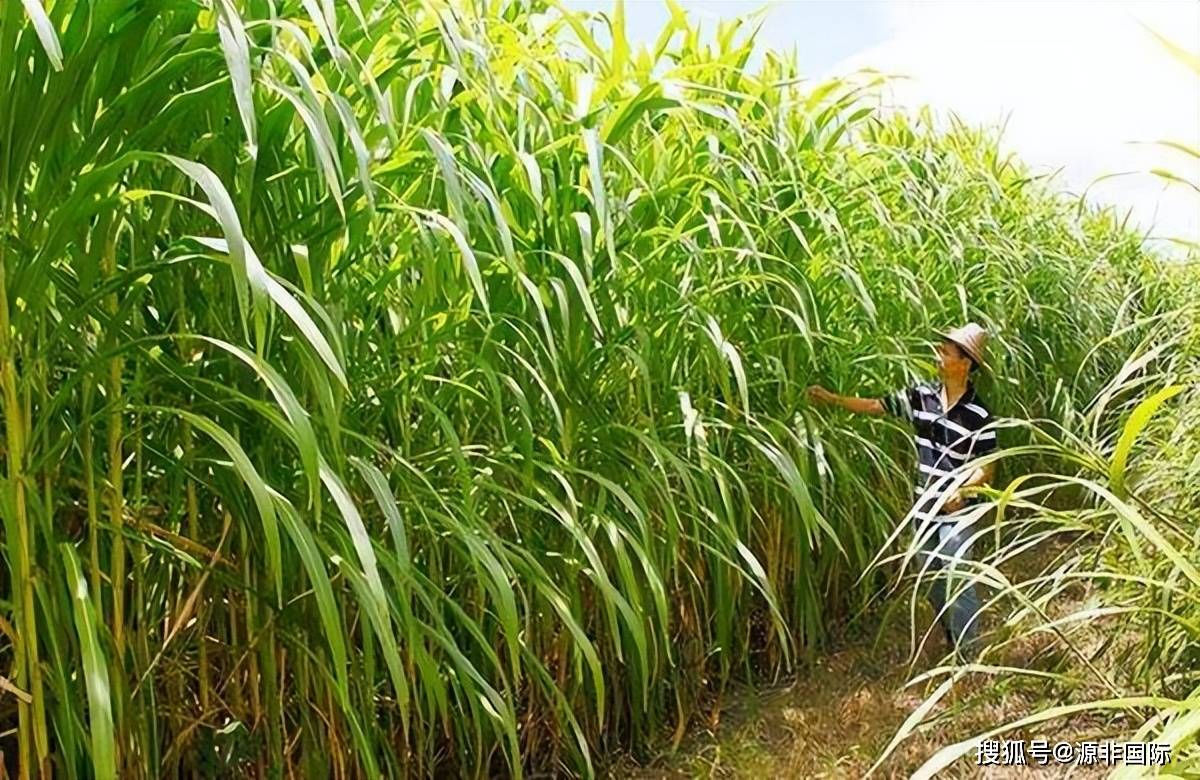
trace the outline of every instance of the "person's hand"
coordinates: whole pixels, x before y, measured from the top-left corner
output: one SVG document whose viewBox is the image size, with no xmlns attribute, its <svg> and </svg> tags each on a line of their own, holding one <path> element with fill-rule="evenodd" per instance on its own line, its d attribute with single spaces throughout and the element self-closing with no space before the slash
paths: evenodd
<svg viewBox="0 0 1200 780">
<path fill-rule="evenodd" d="M 834 393 L 819 385 L 814 385 L 807 388 L 806 395 L 811 403 L 828 404 L 832 402 L 836 397 Z"/>
<path fill-rule="evenodd" d="M 947 513 L 951 513 L 956 512 L 964 507 L 966 503 L 966 499 L 961 490 L 959 490 L 947 497 L 942 507 L 942 512 Z"/>
</svg>

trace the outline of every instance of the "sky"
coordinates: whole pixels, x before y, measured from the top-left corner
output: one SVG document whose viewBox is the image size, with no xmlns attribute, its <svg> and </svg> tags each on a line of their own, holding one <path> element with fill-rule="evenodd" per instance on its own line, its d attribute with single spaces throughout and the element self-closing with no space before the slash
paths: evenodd
<svg viewBox="0 0 1200 780">
<path fill-rule="evenodd" d="M 1041 173 L 1057 172 L 1060 188 L 1114 206 L 1156 237 L 1179 237 L 1200 243 L 1200 193 L 1180 184 L 1169 185 L 1148 171 L 1163 167 L 1200 185 L 1200 159 L 1156 144 L 1170 139 L 1200 150 L 1200 77 L 1174 58 L 1145 28 L 1154 29 L 1189 51 L 1200 53 L 1200 2 L 1193 0 L 802 0 L 768 3 L 738 0 L 679 0 L 680 5 L 709 31 L 717 20 L 748 16 L 765 7 L 765 21 L 759 35 L 759 46 L 796 51 L 802 71 L 815 80 L 871 68 L 898 76 L 886 92 L 885 102 L 903 107 L 929 106 L 978 125 L 1004 126 L 1003 143 Z M 626 0 L 627 35 L 635 42 L 652 43 L 667 18 L 666 6 L 658 0 Z M 569 7 L 597 11 L 611 11 L 612 0 L 566 0 Z"/>
</svg>

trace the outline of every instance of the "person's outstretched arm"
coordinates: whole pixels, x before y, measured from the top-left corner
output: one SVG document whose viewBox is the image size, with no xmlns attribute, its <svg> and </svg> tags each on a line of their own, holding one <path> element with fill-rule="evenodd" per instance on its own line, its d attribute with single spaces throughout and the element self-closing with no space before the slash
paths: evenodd
<svg viewBox="0 0 1200 780">
<path fill-rule="evenodd" d="M 885 406 L 880 399 L 838 395 L 819 385 L 815 385 L 808 388 L 807 393 L 810 402 L 821 404 L 838 406 L 852 413 L 878 416 L 886 413 Z"/>
</svg>

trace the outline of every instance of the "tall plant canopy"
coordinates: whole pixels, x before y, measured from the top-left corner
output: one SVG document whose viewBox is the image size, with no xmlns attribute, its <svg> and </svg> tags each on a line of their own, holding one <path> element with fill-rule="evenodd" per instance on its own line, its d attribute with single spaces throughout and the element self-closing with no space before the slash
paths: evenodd
<svg viewBox="0 0 1200 780">
<path fill-rule="evenodd" d="M 887 426 L 814 416 L 802 390 L 816 380 L 878 394 L 931 369 L 927 342 L 934 328 L 973 318 L 988 324 L 998 340 L 989 400 L 1006 415 L 1067 420 L 1121 362 L 1091 348 L 1158 304 L 1144 288 L 1154 262 L 1113 215 L 1059 197 L 977 128 L 880 111 L 871 78 L 808 83 L 789 60 L 770 53 L 751 69 L 752 40 L 733 22 L 703 34 L 676 6 L 654 46 L 631 46 L 620 10 L 593 19 L 538 0 L 462 3 L 367 0 L 26 0 L 0 5 L 0 396 L 3 402 L 3 630 L 5 754 L 18 756 L 20 776 L 117 777 L 206 774 L 345 776 L 595 771 L 605 751 L 682 731 L 704 697 L 744 675 L 786 669 L 820 648 L 827 622 L 862 604 L 878 580 L 858 580 L 910 497 L 901 437 Z"/>
</svg>

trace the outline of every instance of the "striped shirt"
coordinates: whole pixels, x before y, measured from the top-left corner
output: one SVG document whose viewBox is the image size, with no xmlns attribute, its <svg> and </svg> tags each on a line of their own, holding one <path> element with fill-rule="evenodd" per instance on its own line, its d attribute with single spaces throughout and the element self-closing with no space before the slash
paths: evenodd
<svg viewBox="0 0 1200 780">
<path fill-rule="evenodd" d="M 928 519 L 936 504 L 951 487 L 956 469 L 995 450 L 997 445 L 995 429 L 982 430 L 991 421 L 991 413 L 970 384 L 964 394 L 947 412 L 943 408 L 940 383 L 928 383 L 906 388 L 881 399 L 886 412 L 912 424 L 918 456 L 918 468 L 915 490 L 917 496 L 914 517 L 917 522 Z"/>
</svg>

